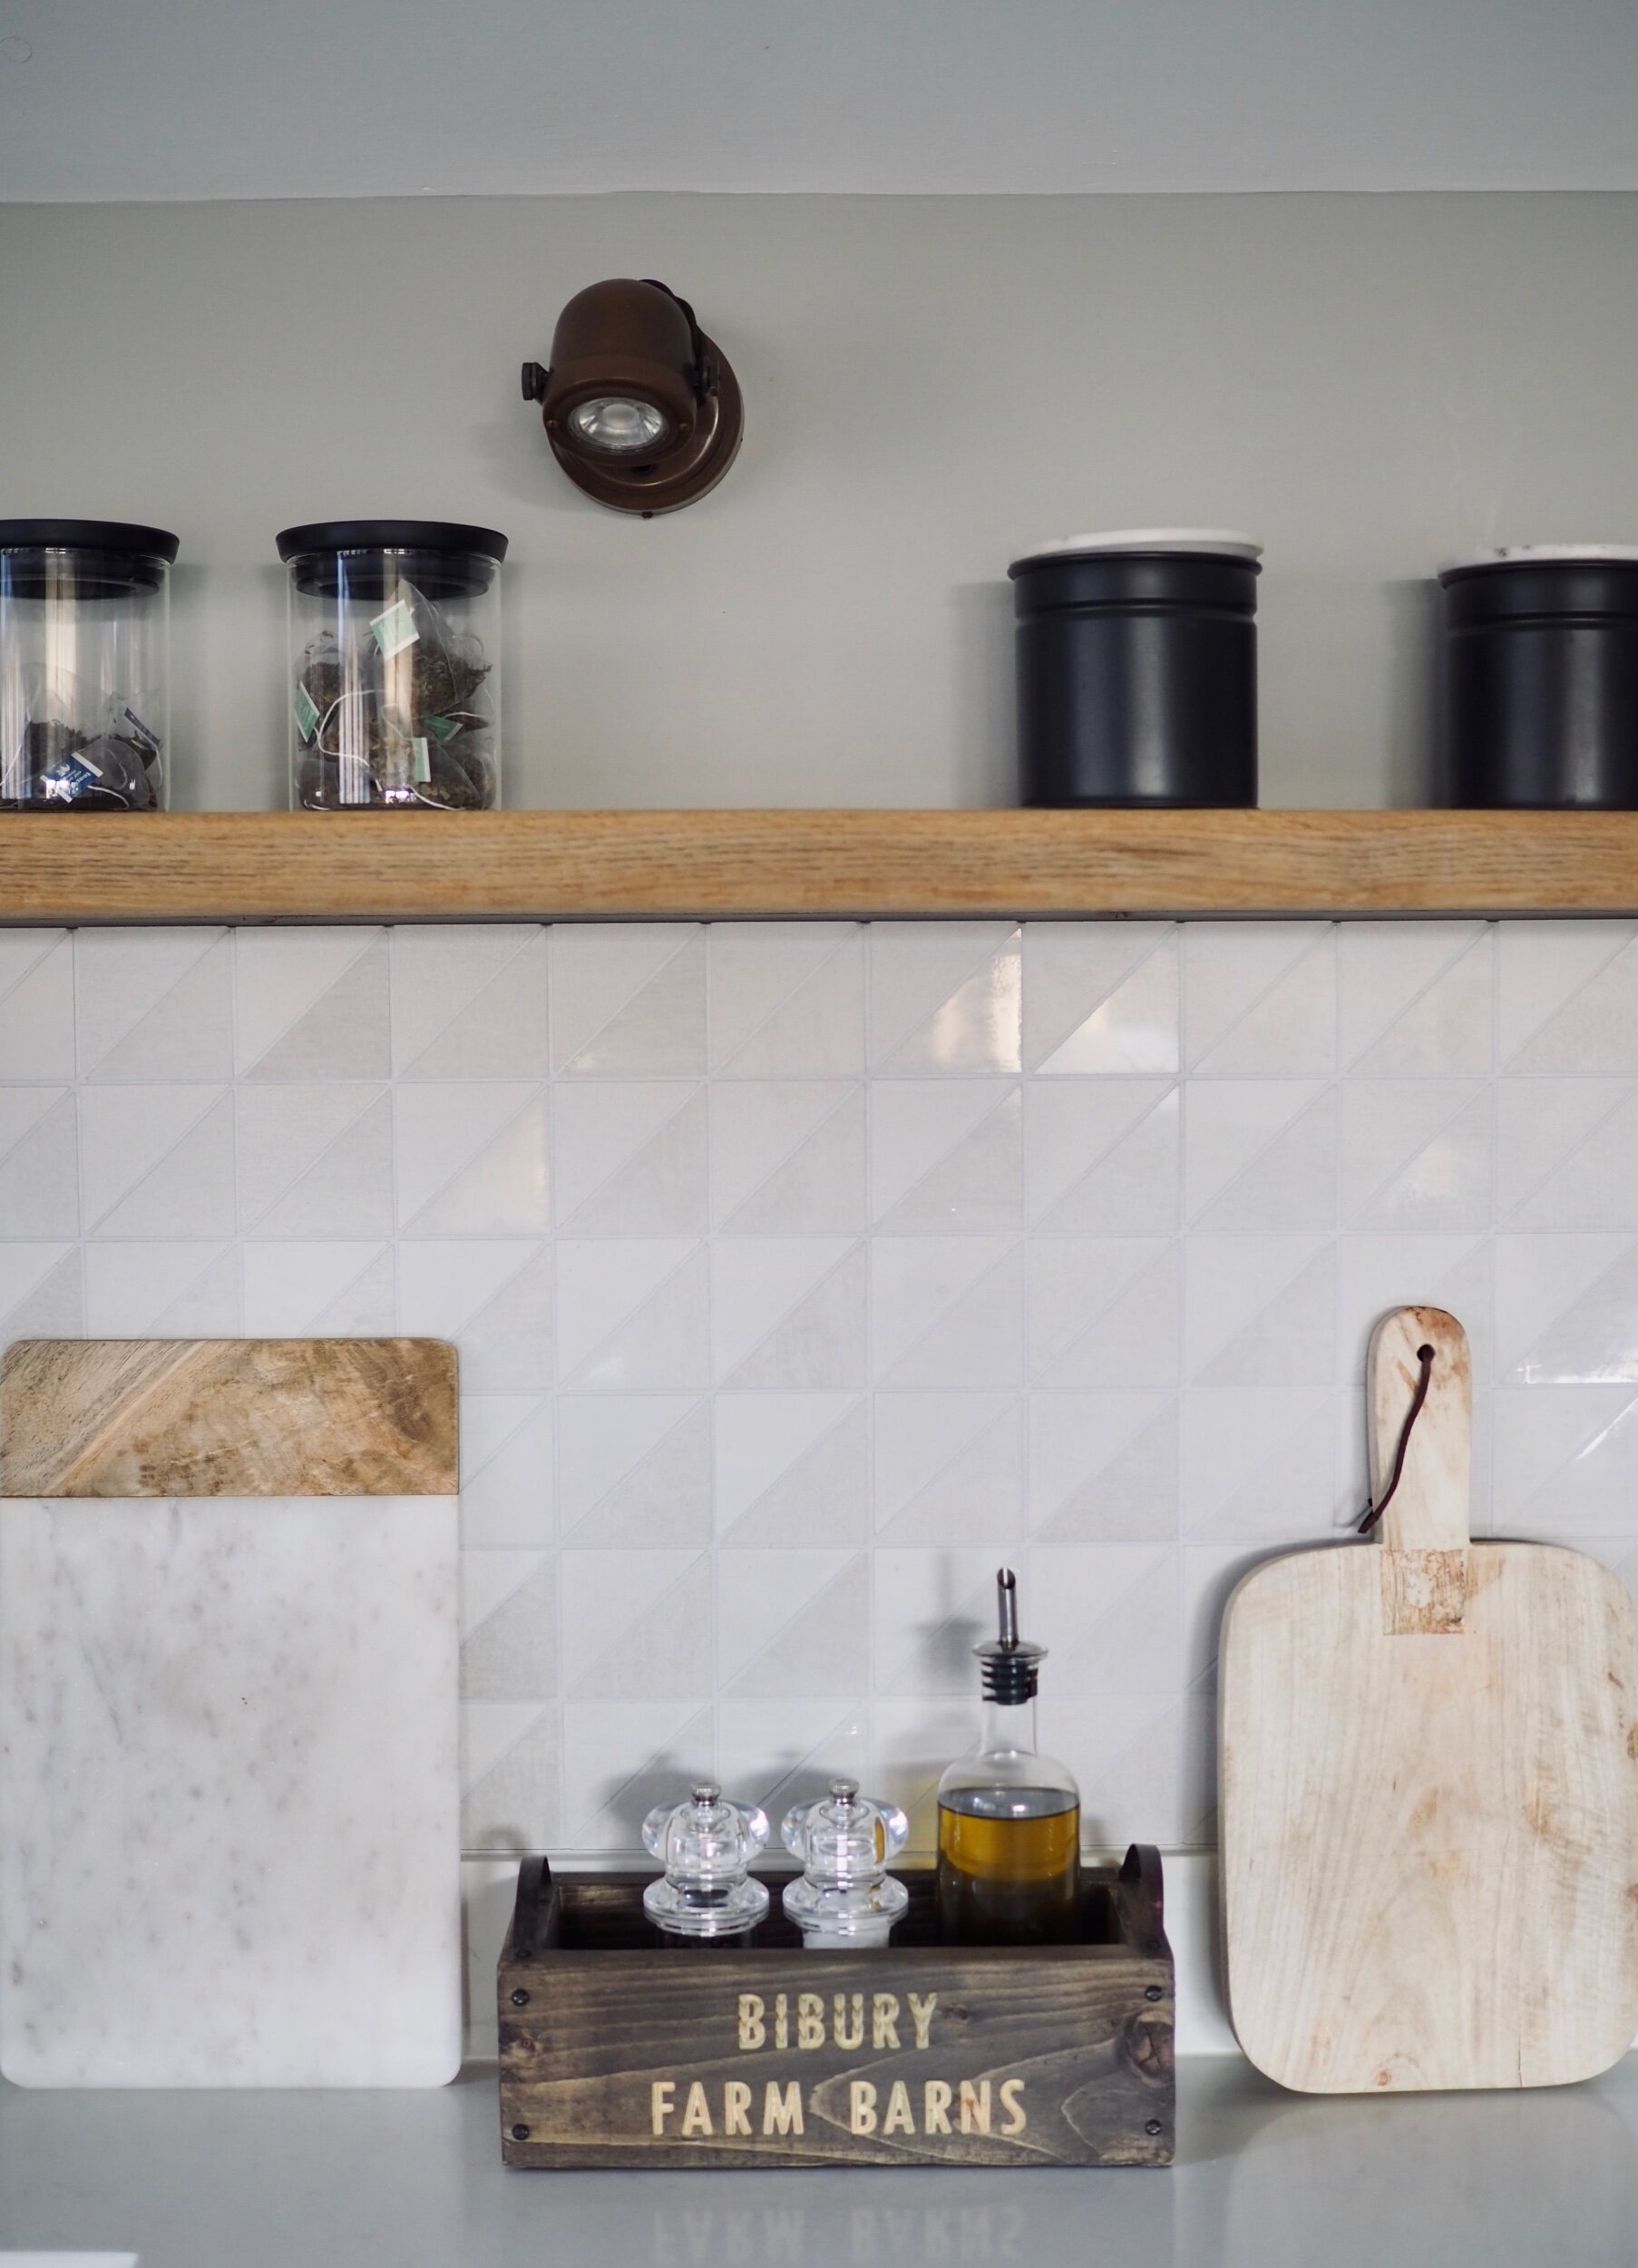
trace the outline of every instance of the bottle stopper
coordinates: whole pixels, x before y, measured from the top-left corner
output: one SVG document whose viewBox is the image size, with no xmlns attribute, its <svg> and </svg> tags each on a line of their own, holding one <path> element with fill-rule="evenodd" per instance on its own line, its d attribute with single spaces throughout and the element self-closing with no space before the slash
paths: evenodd
<svg viewBox="0 0 1638 2268">
<path fill-rule="evenodd" d="M 1047 1649 L 1019 1637 L 1016 1577 L 1011 1569 L 1003 1568 L 997 1572 L 999 1637 L 975 1645 L 972 1650 L 981 1664 L 981 1685 L 986 1698 L 1004 1706 L 1017 1706 L 1034 1698 L 1038 1686 L 1038 1664 L 1046 1657 Z"/>
<path fill-rule="evenodd" d="M 902 1849 L 909 1834 L 909 1822 L 902 1808 L 862 1797 L 856 1781 L 837 1778 L 825 1796 L 792 1807 L 781 1824 L 784 1846 L 804 1862 L 804 1873 L 784 1890 L 784 1911 L 801 1930 L 806 1950 L 841 1950 L 883 1946 L 910 1902 L 906 1886 L 886 1873 L 886 1862 Z"/>
<path fill-rule="evenodd" d="M 642 1824 L 643 1845 L 664 1864 L 664 1879 L 648 1883 L 643 1894 L 644 1911 L 660 1931 L 684 1938 L 710 1939 L 740 1934 L 763 1920 L 770 1904 L 768 1889 L 747 1875 L 750 1861 L 767 1844 L 771 1828 L 763 1810 L 725 1799 L 716 1783 L 701 1782 L 683 1804 L 652 1809 Z"/>
</svg>

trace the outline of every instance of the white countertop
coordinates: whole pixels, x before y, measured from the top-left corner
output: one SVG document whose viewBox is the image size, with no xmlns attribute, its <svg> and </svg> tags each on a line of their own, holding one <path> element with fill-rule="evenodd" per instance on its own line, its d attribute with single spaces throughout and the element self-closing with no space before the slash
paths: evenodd
<svg viewBox="0 0 1638 2268">
<path fill-rule="evenodd" d="M 142 2268 L 990 2268 L 990 2263 L 1120 2263 L 1130 2268 L 1316 2268 L 1316 2263 L 1438 2268 L 1629 2268 L 1638 2258 L 1638 2055 L 1596 2083 L 1548 2092 L 1391 2098 L 1304 2098 L 1280 2092 L 1235 2058 L 1186 2059 L 1179 2070 L 1179 2163 L 1172 2171 L 601 2174 L 509 2173 L 501 2166 L 493 2069 L 474 2067 L 450 2090 L 423 2093 L 31 2093 L 0 2086 L 0 2268 L 14 2252 L 138 2253 Z"/>
</svg>

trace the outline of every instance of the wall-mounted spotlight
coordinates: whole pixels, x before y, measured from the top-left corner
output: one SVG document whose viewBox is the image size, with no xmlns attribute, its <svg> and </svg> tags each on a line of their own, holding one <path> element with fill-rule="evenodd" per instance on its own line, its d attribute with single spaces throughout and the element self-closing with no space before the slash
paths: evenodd
<svg viewBox="0 0 1638 2268">
<path fill-rule="evenodd" d="M 691 307 L 658 281 L 615 278 L 587 288 L 566 303 L 555 327 L 549 371 L 534 361 L 522 366 L 523 398 L 541 403 L 546 432 L 558 462 L 580 488 L 603 504 L 648 516 L 682 507 L 706 494 L 722 479 L 737 452 L 743 429 L 743 406 L 737 381 L 722 351 L 699 329 Z"/>
</svg>

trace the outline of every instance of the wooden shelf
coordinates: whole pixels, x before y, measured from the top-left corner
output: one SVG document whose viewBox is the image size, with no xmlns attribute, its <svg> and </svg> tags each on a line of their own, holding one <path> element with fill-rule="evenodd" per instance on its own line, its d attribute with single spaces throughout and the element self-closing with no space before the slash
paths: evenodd
<svg viewBox="0 0 1638 2268">
<path fill-rule="evenodd" d="M 8 815 L 0 818 L 0 922 L 20 924 L 913 916 L 1552 914 L 1638 914 L 1638 815 L 1427 812 L 714 810 L 462 815 Z"/>
</svg>

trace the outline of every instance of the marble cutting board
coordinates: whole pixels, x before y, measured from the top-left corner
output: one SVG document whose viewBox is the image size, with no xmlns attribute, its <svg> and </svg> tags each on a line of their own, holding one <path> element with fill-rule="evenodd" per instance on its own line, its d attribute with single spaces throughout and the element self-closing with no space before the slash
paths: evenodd
<svg viewBox="0 0 1638 2268">
<path fill-rule="evenodd" d="M 457 1450 L 455 1351 L 439 1342 L 23 1342 L 0 1364 L 0 2072 L 37 2087 L 434 2086 L 455 2075 L 461 2050 L 457 1705 Z"/>
</svg>

